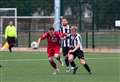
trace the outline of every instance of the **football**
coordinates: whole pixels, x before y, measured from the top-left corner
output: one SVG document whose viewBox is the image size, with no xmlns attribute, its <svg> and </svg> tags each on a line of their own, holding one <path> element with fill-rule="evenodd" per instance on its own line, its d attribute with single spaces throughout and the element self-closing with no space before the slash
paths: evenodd
<svg viewBox="0 0 120 82">
<path fill-rule="evenodd" d="M 33 41 L 32 43 L 31 41 L 31 48 L 34 49 L 38 49 L 39 47 L 37 43 L 38 42 Z"/>
</svg>

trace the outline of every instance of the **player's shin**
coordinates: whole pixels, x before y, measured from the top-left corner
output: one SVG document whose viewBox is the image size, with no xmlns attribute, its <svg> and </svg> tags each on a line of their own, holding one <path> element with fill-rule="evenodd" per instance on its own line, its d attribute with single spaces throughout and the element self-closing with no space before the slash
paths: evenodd
<svg viewBox="0 0 120 82">
<path fill-rule="evenodd" d="M 59 63 L 60 64 L 63 66 L 63 63 L 61 59 L 59 54 L 55 54 L 55 56 L 54 56 Z"/>
<path fill-rule="evenodd" d="M 69 64 L 68 57 L 65 57 L 65 63 L 68 68 L 69 66 Z"/>
<path fill-rule="evenodd" d="M 9 45 L 9 52 L 12 52 L 12 48 L 14 47 L 14 44 L 10 44 L 12 45 Z"/>
<path fill-rule="evenodd" d="M 91 73 L 91 72 L 90 68 L 87 63 L 86 63 L 84 59 L 79 60 L 81 61 L 81 64 L 83 64 L 84 68 L 87 70 L 90 75 Z"/>
<path fill-rule="evenodd" d="M 2 66 L 3 65 L 0 65 L 0 69 Z"/>
<path fill-rule="evenodd" d="M 55 64 L 54 60 L 49 60 L 49 61 L 51 65 L 54 69 L 57 69 L 56 62 Z"/>
<path fill-rule="evenodd" d="M 87 70 L 90 75 L 91 73 L 91 71 L 89 66 L 87 65 L 89 64 L 84 64 L 85 69 Z"/>
</svg>

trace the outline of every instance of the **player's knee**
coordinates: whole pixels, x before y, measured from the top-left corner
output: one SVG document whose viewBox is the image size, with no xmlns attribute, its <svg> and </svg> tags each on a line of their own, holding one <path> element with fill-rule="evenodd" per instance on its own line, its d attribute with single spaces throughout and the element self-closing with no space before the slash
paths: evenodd
<svg viewBox="0 0 120 82">
<path fill-rule="evenodd" d="M 54 56 L 55 58 L 59 58 L 60 55 L 59 54 L 55 54 Z"/>
<path fill-rule="evenodd" d="M 69 62 L 72 62 L 73 60 L 73 55 L 71 54 L 69 54 L 68 59 Z"/>
<path fill-rule="evenodd" d="M 54 59 L 51 57 L 49 57 L 48 60 L 51 61 Z"/>
<path fill-rule="evenodd" d="M 80 59 L 80 64 L 84 65 L 86 63 L 84 59 Z"/>
</svg>

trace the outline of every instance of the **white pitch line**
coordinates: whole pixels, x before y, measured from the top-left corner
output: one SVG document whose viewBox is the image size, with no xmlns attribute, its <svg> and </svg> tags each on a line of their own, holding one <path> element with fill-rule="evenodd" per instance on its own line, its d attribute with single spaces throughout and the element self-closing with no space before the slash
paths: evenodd
<svg viewBox="0 0 120 82">
<path fill-rule="evenodd" d="M 29 61 L 27 62 L 32 61 L 47 61 L 49 59 L 6 59 L 4 60 L 0 60 L 0 62 L 9 62 L 7 61 L 12 62 L 16 61 L 20 62 Z M 85 58 L 88 60 L 101 60 L 105 59 L 109 60 L 116 59 L 120 59 L 120 57 L 104 57 L 102 58 Z"/>
</svg>

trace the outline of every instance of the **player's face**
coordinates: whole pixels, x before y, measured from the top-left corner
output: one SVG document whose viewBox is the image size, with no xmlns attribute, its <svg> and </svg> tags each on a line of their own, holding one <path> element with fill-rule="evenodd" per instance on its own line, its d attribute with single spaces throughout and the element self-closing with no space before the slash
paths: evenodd
<svg viewBox="0 0 120 82">
<path fill-rule="evenodd" d="M 10 20 L 9 25 L 11 25 L 12 27 L 13 23 L 12 20 L 11 22 Z"/>
<path fill-rule="evenodd" d="M 53 36 L 54 34 L 54 30 L 50 30 L 48 31 L 50 36 Z"/>
<path fill-rule="evenodd" d="M 75 29 L 71 29 L 71 34 L 74 36 L 76 36 L 77 32 L 77 30 Z"/>
<path fill-rule="evenodd" d="M 62 19 L 62 25 L 65 26 L 69 23 L 68 22 L 67 19 Z"/>
</svg>

